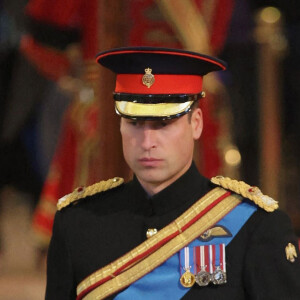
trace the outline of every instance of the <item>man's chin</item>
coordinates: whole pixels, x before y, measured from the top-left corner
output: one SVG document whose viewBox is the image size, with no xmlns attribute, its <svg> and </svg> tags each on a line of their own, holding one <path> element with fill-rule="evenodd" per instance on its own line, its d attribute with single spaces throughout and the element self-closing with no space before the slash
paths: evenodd
<svg viewBox="0 0 300 300">
<path fill-rule="evenodd" d="M 165 177 L 161 169 L 157 168 L 144 168 L 146 169 L 138 170 L 140 171 L 135 173 L 137 177 L 138 178 L 142 181 L 152 184 L 158 184 L 167 180 L 167 179 L 166 175 Z"/>
</svg>

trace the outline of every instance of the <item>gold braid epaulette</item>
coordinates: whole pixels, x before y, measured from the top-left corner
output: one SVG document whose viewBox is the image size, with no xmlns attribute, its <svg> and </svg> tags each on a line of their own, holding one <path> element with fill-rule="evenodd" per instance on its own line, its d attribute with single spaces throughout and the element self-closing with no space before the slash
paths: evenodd
<svg viewBox="0 0 300 300">
<path fill-rule="evenodd" d="M 247 198 L 251 200 L 260 207 L 264 209 L 264 210 L 268 212 L 272 212 L 278 208 L 278 202 L 266 195 L 262 194 L 261 190 L 257 187 L 251 186 L 242 181 L 233 180 L 227 177 L 220 176 L 216 176 L 216 177 L 211 178 L 211 182 L 224 188 L 232 191 L 243 196 L 245 198 Z"/>
<path fill-rule="evenodd" d="M 86 187 L 80 187 L 75 189 L 72 193 L 68 194 L 61 198 L 59 200 L 57 204 L 57 209 L 60 210 L 73 202 L 86 197 L 91 196 L 97 193 L 106 191 L 114 188 L 120 185 L 124 182 L 124 178 L 116 177 L 105 181 L 101 181 L 90 186 Z"/>
</svg>

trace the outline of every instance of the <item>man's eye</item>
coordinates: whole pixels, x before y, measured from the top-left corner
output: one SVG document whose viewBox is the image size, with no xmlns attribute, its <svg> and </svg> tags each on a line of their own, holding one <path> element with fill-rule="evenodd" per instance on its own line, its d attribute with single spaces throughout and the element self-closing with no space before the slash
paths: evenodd
<svg viewBox="0 0 300 300">
<path fill-rule="evenodd" d="M 168 122 L 166 121 L 160 121 L 158 122 L 157 122 L 155 127 L 158 128 L 162 128 L 167 126 L 168 124 Z"/>
<path fill-rule="evenodd" d="M 127 124 L 131 125 L 132 126 L 137 126 L 138 125 L 138 121 L 134 120 L 127 120 Z"/>
</svg>

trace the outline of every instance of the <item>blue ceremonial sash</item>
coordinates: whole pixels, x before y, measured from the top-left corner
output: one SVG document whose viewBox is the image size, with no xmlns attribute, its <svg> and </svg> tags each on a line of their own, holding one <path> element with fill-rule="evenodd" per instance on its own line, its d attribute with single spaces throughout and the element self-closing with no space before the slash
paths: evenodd
<svg viewBox="0 0 300 300">
<path fill-rule="evenodd" d="M 137 299 L 150 300 L 156 299 L 158 300 L 181 299 L 189 290 L 189 288 L 183 287 L 180 283 L 180 274 L 179 253 L 176 253 L 161 265 L 143 277 L 132 284 L 122 292 L 117 295 L 114 299 L 119 300 Z M 201 241 L 197 239 L 195 240 L 186 247 L 192 247 L 211 244 L 219 244 L 223 243 L 227 246 L 250 217 L 257 209 L 256 205 L 244 200 L 215 225 L 227 227 L 226 228 L 231 232 L 232 236 L 216 237 L 209 241 Z"/>
</svg>

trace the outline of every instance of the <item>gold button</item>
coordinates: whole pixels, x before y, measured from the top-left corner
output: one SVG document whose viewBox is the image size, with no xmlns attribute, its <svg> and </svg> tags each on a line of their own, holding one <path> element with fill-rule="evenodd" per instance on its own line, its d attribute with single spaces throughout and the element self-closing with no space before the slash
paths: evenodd
<svg viewBox="0 0 300 300">
<path fill-rule="evenodd" d="M 146 237 L 149 238 L 153 236 L 157 233 L 157 229 L 155 228 L 149 228 L 146 233 Z"/>
</svg>

